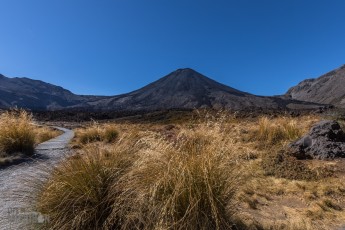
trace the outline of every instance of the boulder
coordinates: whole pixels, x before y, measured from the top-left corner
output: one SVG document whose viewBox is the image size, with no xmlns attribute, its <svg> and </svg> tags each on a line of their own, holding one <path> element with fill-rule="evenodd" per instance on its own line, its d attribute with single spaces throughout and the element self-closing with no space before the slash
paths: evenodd
<svg viewBox="0 0 345 230">
<path fill-rule="evenodd" d="M 313 126 L 308 134 L 300 139 L 290 144 L 288 151 L 291 155 L 299 159 L 328 159 L 341 158 L 345 157 L 345 134 L 341 128 L 338 122 L 334 121 L 325 120 L 320 122 Z"/>
</svg>

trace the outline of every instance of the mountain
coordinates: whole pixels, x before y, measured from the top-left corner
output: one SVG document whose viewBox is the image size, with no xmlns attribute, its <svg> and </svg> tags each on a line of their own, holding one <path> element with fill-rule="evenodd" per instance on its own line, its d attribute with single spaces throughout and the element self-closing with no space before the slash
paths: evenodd
<svg viewBox="0 0 345 230">
<path fill-rule="evenodd" d="M 78 104 L 82 105 L 84 103 L 91 101 L 100 99 L 100 97 L 84 96 L 76 95 L 65 89 L 61 87 L 57 86 L 37 80 L 33 80 L 28 78 L 8 78 L 0 74 L 0 108 L 19 107 L 41 110 L 52 110 L 61 109 Z"/>
<path fill-rule="evenodd" d="M 266 97 L 256 96 L 249 93 L 243 92 L 217 82 L 189 68 L 179 69 L 156 81 L 138 90 L 125 94 L 89 103 L 90 108 L 118 110 L 149 110 L 170 109 L 177 108 L 181 109 L 206 108 L 224 108 L 236 110 L 250 108 L 265 108 L 294 107 L 295 105 L 305 107 L 311 106 L 314 107 L 320 105 L 302 103 L 296 101 L 273 97 Z"/>
<path fill-rule="evenodd" d="M 87 96 L 77 95 L 61 87 L 40 81 L 34 80 L 27 78 L 10 78 L 0 75 L 0 108 L 7 108 L 16 106 L 36 110 L 57 110 L 61 109 L 94 110 L 133 111 L 148 110 L 183 109 L 206 108 L 213 108 L 218 109 L 223 108 L 237 110 L 253 108 L 273 109 L 284 108 L 296 108 L 294 109 L 316 108 L 320 106 L 319 104 L 296 101 L 290 98 L 278 97 L 266 97 L 253 95 L 249 93 L 243 92 L 217 82 L 189 68 L 179 69 L 156 81 L 142 88 L 129 93 L 116 96 Z"/>
<path fill-rule="evenodd" d="M 339 68 L 325 74 L 318 78 L 314 79 L 307 79 L 301 82 L 296 86 L 290 88 L 286 94 L 288 98 L 310 102 L 336 105 L 334 106 L 345 108 L 345 64 Z"/>
</svg>

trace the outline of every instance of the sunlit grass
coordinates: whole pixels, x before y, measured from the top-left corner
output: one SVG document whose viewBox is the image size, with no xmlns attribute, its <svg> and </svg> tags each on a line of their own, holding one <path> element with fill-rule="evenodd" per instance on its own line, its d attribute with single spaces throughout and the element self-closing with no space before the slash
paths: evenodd
<svg viewBox="0 0 345 230">
<path fill-rule="evenodd" d="M 38 144 L 47 141 L 56 137 L 62 134 L 63 132 L 50 127 L 44 126 L 39 126 L 35 127 L 36 138 L 35 139 L 36 144 Z"/>
<path fill-rule="evenodd" d="M 85 144 L 102 141 L 110 143 L 115 141 L 117 138 L 119 134 L 117 128 L 113 125 L 104 125 L 102 126 L 96 123 L 95 123 L 85 128 L 79 129 L 78 129 L 76 133 L 77 142 L 82 143 L 80 144 Z"/>
<path fill-rule="evenodd" d="M 331 225 L 345 218 L 343 198 L 345 197 L 345 184 L 342 177 L 333 176 L 333 163 L 299 161 L 292 157 L 280 152 L 291 141 L 306 133 L 312 124 L 319 120 L 316 116 L 263 118 L 248 120 L 234 118 L 230 116 L 219 116 L 219 118 L 212 117 L 192 123 L 178 124 L 169 127 L 152 124 L 117 124 L 112 126 L 118 135 L 113 141 L 109 142 L 103 137 L 97 142 L 85 141 L 77 155 L 67 160 L 58 166 L 42 189 L 37 203 L 40 210 L 51 218 L 51 224 L 46 228 L 73 229 L 84 229 L 88 225 L 95 229 L 288 229 L 327 229 L 326 224 Z M 103 125 L 97 124 L 101 134 L 109 124 Z M 97 192 L 101 187 L 103 192 Z"/>
<path fill-rule="evenodd" d="M 23 110 L 15 110 L 13 111 L 9 111 L 1 114 L 0 119 L 0 151 L 6 154 L 11 154 L 19 152 L 23 154 L 30 155 L 34 152 L 35 140 L 36 136 L 35 131 L 35 127 L 33 123 L 32 116 L 31 114 Z"/>
</svg>

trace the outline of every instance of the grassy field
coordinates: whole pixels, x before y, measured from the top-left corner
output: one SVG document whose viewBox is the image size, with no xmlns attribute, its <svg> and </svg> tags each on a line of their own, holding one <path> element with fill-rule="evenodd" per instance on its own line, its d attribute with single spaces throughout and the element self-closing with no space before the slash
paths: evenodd
<svg viewBox="0 0 345 230">
<path fill-rule="evenodd" d="M 0 166 L 9 164 L 26 156 L 30 156 L 34 153 L 34 149 L 37 144 L 41 143 L 57 136 L 61 134 L 61 132 L 46 126 L 38 126 L 34 121 L 31 114 L 23 110 L 12 110 L 0 114 Z"/>
<path fill-rule="evenodd" d="M 345 222 L 345 173 L 343 160 L 331 161 L 320 161 L 314 160 L 300 161 L 285 154 L 284 150 L 287 144 L 306 133 L 321 117 L 313 115 L 306 115 L 294 118 L 289 116 L 246 118 L 238 118 L 233 114 L 222 113 L 214 114 L 202 113 L 188 118 L 168 123 L 146 123 L 114 122 L 102 124 L 94 123 L 76 130 L 76 136 L 72 144 L 75 154 L 61 163 L 52 173 L 47 182 L 37 187 L 37 210 L 50 217 L 48 229 L 311 229 L 335 229 L 340 224 Z"/>
</svg>

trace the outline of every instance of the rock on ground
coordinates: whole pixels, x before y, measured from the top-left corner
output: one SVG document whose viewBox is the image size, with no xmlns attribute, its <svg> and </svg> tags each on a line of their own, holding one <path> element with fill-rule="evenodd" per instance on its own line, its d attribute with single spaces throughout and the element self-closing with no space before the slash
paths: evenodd
<svg viewBox="0 0 345 230">
<path fill-rule="evenodd" d="M 325 160 L 323 159 L 345 158 L 345 134 L 341 128 L 338 122 L 334 121 L 326 120 L 318 123 L 312 127 L 309 133 L 300 139 L 290 144 L 288 152 L 293 156 L 299 159 L 318 159 Z"/>
</svg>

